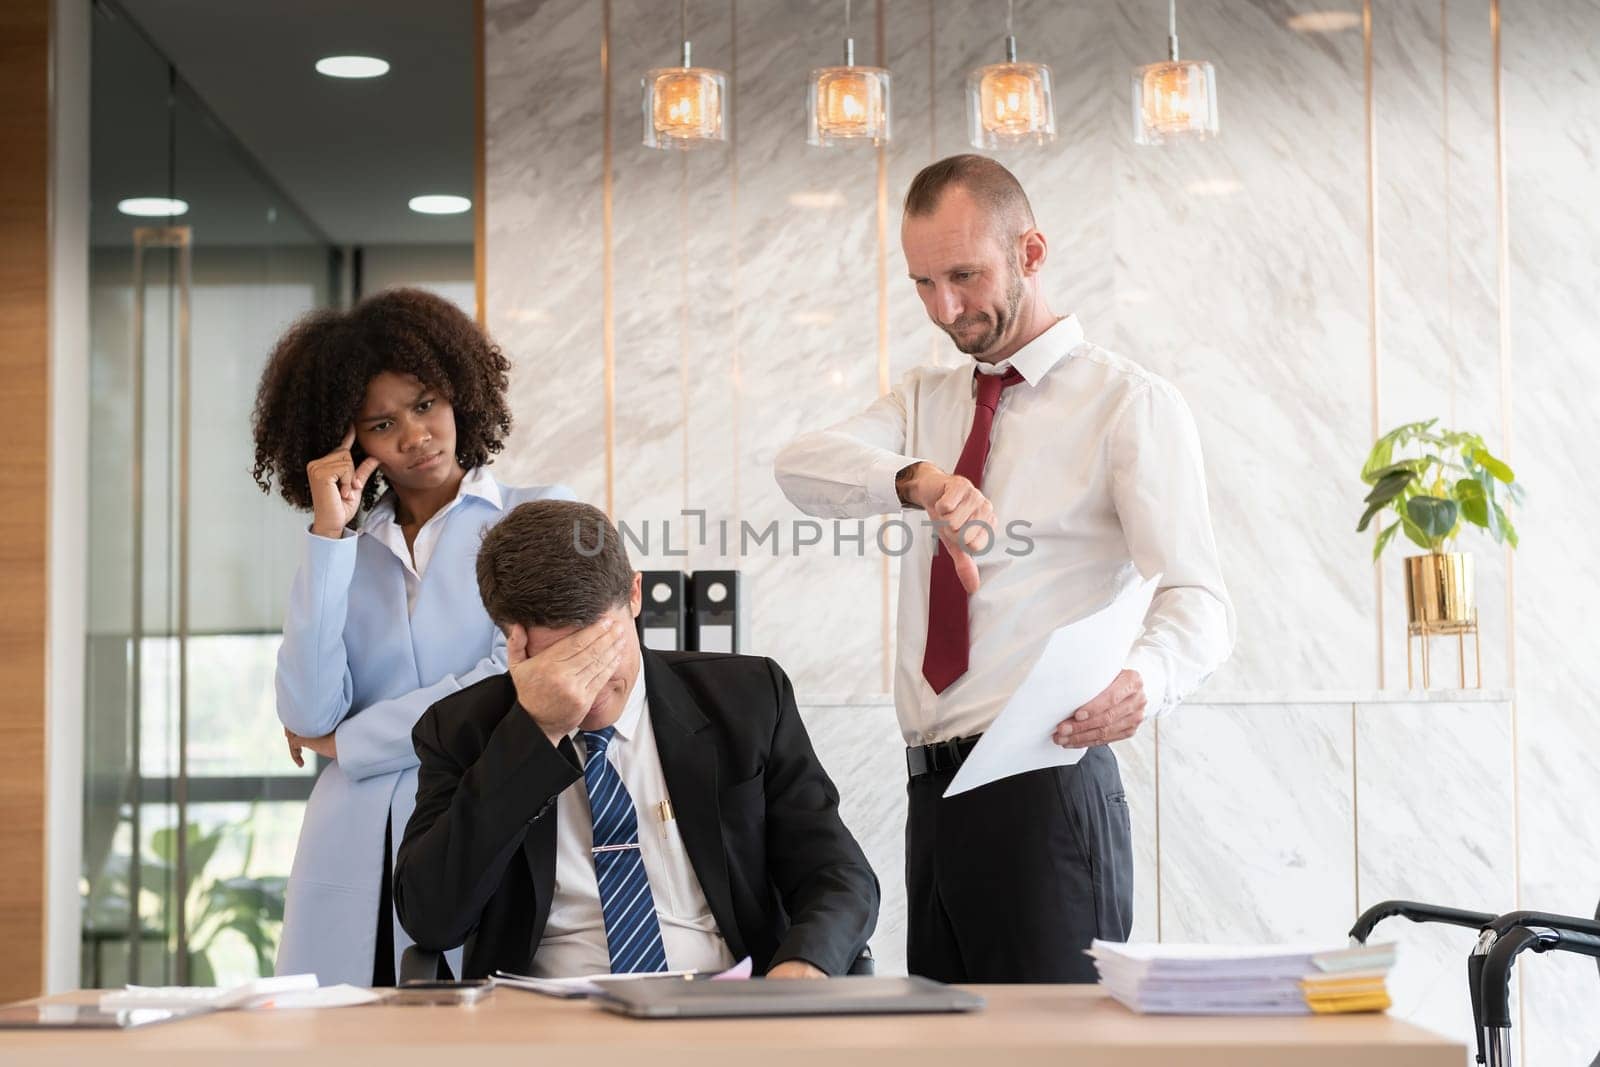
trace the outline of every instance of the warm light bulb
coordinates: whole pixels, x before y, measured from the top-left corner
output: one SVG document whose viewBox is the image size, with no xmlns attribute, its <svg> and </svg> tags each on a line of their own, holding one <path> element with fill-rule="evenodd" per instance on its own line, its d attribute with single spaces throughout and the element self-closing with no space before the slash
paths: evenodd
<svg viewBox="0 0 1600 1067">
<path fill-rule="evenodd" d="M 889 139 L 889 73 L 879 68 L 847 66 L 814 69 L 808 93 L 808 143 L 821 147 L 842 143 L 881 144 Z"/>
<path fill-rule="evenodd" d="M 657 148 L 690 148 L 705 144 L 725 142 L 727 135 L 725 108 L 726 75 L 719 71 L 694 66 L 651 70 L 643 81 L 644 99 L 644 145 Z"/>
<path fill-rule="evenodd" d="M 1205 139 L 1216 134 L 1218 130 L 1214 71 L 1209 63 L 1190 61 L 1169 61 L 1139 68 L 1134 74 L 1135 138 L 1140 144 L 1159 144 L 1170 138 Z"/>
<path fill-rule="evenodd" d="M 706 103 L 703 83 L 696 77 L 674 76 L 666 79 L 658 88 L 657 109 L 659 118 L 658 125 L 680 129 L 699 127 Z"/>
<path fill-rule="evenodd" d="M 969 75 L 968 89 L 969 139 L 976 148 L 996 148 L 1028 142 L 1043 143 L 1054 139 L 1054 121 L 1049 68 L 1039 64 L 1025 63 L 1003 63 L 980 68 Z"/>
<path fill-rule="evenodd" d="M 986 112 L 991 115 L 995 126 L 1007 132 L 1026 130 L 1033 124 L 1037 109 L 1032 79 L 1024 74 L 1001 70 L 992 74 L 983 80 L 981 91 L 989 102 Z"/>
</svg>

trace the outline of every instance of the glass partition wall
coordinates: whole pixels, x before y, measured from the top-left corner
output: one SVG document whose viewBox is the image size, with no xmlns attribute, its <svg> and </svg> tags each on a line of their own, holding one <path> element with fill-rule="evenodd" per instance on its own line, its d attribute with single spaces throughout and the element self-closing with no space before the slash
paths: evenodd
<svg viewBox="0 0 1600 1067">
<path fill-rule="evenodd" d="M 336 249 L 255 164 L 119 7 L 96 2 L 93 25 L 91 199 L 90 527 L 86 699 L 82 984 L 230 983 L 271 972 L 297 828 L 317 767 L 292 764 L 274 711 L 273 670 L 286 595 L 306 521 L 253 486 L 249 418 L 257 379 L 275 338 L 297 316 L 335 300 L 339 267 Z M 151 215 L 128 214 L 135 198 L 174 200 Z"/>
</svg>

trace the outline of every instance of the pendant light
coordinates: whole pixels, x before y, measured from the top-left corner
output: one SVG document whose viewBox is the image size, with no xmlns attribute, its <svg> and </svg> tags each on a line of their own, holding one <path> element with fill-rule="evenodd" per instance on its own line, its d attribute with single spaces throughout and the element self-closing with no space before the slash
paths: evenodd
<svg viewBox="0 0 1600 1067">
<path fill-rule="evenodd" d="M 1142 145 L 1158 145 L 1175 140 L 1204 140 L 1218 135 L 1218 117 L 1215 72 L 1210 61 L 1180 61 L 1177 28 L 1176 0 L 1169 0 L 1169 60 L 1136 68 L 1133 73 L 1132 96 L 1135 142 Z"/>
<path fill-rule="evenodd" d="M 726 142 L 728 135 L 727 76 L 723 71 L 692 66 L 691 45 L 687 33 L 687 0 L 680 1 L 681 66 L 648 70 L 642 81 L 643 145 L 658 149 L 692 149 Z"/>
<path fill-rule="evenodd" d="M 1013 25 L 1014 0 L 1008 0 L 1006 23 L 1006 62 L 973 69 L 967 78 L 967 110 L 970 143 L 976 148 L 989 150 L 1028 144 L 1043 144 L 1056 139 L 1050 67 L 1042 64 L 1018 62 Z"/>
<path fill-rule="evenodd" d="M 845 0 L 845 34 L 844 65 L 819 68 L 811 72 L 807 95 L 807 144 L 819 147 L 862 145 L 877 147 L 889 142 L 891 73 L 884 68 L 855 66 L 854 40 L 851 34 L 851 0 Z"/>
</svg>

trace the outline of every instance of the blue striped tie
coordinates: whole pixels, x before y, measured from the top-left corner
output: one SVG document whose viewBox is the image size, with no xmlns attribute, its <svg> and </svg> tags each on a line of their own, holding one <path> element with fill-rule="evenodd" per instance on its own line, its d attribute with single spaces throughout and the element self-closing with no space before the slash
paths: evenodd
<svg viewBox="0 0 1600 1067">
<path fill-rule="evenodd" d="M 606 758 L 606 750 L 615 733 L 613 726 L 597 731 L 582 731 L 587 750 L 584 772 L 593 826 L 593 857 L 613 974 L 666 971 L 666 959 L 653 898 L 639 848 L 637 818 L 633 802 L 619 775 Z"/>
</svg>

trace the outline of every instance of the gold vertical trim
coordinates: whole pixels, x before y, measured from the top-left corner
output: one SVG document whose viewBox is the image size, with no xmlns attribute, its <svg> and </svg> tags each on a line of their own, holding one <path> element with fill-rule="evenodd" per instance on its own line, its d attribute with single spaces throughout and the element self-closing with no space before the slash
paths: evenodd
<svg viewBox="0 0 1600 1067">
<path fill-rule="evenodd" d="M 685 511 L 689 508 L 690 486 L 690 439 L 689 304 L 691 289 L 689 278 L 692 263 L 689 246 L 689 185 L 688 152 L 679 152 L 679 174 L 680 184 L 678 210 L 680 237 L 680 298 L 679 321 L 680 361 L 680 416 L 682 483 L 682 506 Z"/>
<path fill-rule="evenodd" d="M 1160 717 L 1153 721 L 1154 744 L 1153 761 L 1154 823 L 1156 942 L 1163 940 L 1162 892 L 1161 806 L 1161 772 Z"/>
<path fill-rule="evenodd" d="M 603 400 L 606 511 L 609 517 L 615 519 L 615 338 L 614 267 L 612 78 L 610 60 L 612 0 L 604 0 L 602 7 L 602 37 L 600 51 L 603 120 L 602 241 L 602 265 L 603 283 L 602 306 Z"/>
<path fill-rule="evenodd" d="M 741 334 L 740 311 L 740 264 L 741 260 L 738 203 L 738 137 L 730 138 L 729 151 L 731 293 L 732 309 L 732 352 L 730 373 L 732 396 L 731 438 L 732 494 L 733 519 L 738 520 L 741 509 L 741 427 L 742 389 L 740 340 Z M 730 36 L 730 84 L 737 87 L 738 78 L 737 0 L 729 0 Z M 736 91 L 729 102 L 735 113 L 731 117 L 736 120 L 739 95 Z M 734 129 L 741 128 L 735 120 Z"/>
<path fill-rule="evenodd" d="M 888 262 L 888 162 L 886 146 L 880 144 L 876 150 L 877 327 L 877 392 L 880 396 L 890 392 Z M 891 633 L 891 590 L 890 559 L 886 553 L 880 560 L 880 597 L 881 683 L 885 692 L 892 688 L 894 652 Z M 880 67 L 886 67 L 886 0 L 877 0 L 875 7 L 876 39 L 875 62 Z"/>
<path fill-rule="evenodd" d="M 1506 165 L 1504 100 L 1500 0 L 1491 0 L 1490 13 L 1493 61 L 1493 78 L 1495 130 L 1498 320 L 1498 351 L 1502 445 L 1509 459 L 1513 449 L 1511 348 L 1509 213 Z M 1514 555 L 1508 546 L 1506 550 L 1507 565 L 1506 602 L 1508 625 L 1508 681 L 1513 688 L 1516 684 L 1515 647 Z"/>
<path fill-rule="evenodd" d="M 1355 914 L 1351 920 L 1360 915 L 1362 908 L 1360 869 L 1359 773 L 1359 704 L 1351 703 L 1351 771 L 1352 793 L 1352 846 L 1354 881 L 1354 900 Z"/>
<path fill-rule="evenodd" d="M 1506 165 L 1501 0 L 1490 0 L 1490 24 L 1494 110 L 1495 148 L 1498 361 L 1502 446 L 1508 460 L 1512 458 L 1511 349 L 1509 210 Z M 1511 548 L 1507 545 L 1505 599 L 1507 643 L 1507 681 L 1513 692 L 1510 707 L 1513 856 L 1513 904 L 1520 909 L 1522 887 L 1519 700 L 1515 691 L 1516 675 L 1515 557 Z M 1526 992 L 1518 999 L 1518 1026 L 1519 1058 L 1526 1059 Z M 1524 990 L 1522 972 L 1517 975 L 1519 992 Z"/>
<path fill-rule="evenodd" d="M 1369 321 L 1368 342 L 1371 438 L 1375 441 L 1381 435 L 1380 372 L 1379 271 L 1377 209 L 1377 143 L 1374 84 L 1372 0 L 1363 0 L 1362 17 L 1364 60 L 1364 102 L 1366 146 L 1367 248 Z M 1384 588 L 1382 561 L 1374 564 L 1377 671 L 1379 688 L 1385 687 L 1387 678 L 1384 644 Z M 1375 539 L 1381 531 L 1374 529 Z"/>
<path fill-rule="evenodd" d="M 480 328 L 487 329 L 486 261 L 486 213 L 487 209 L 486 134 L 486 67 L 485 0 L 473 0 L 474 20 L 475 107 L 474 124 L 474 270 L 476 319 Z"/>
<path fill-rule="evenodd" d="M 1496 188 L 1500 411 L 1502 444 L 1509 459 L 1512 451 L 1510 275 L 1509 218 L 1506 167 L 1500 0 L 1491 0 L 1490 13 L 1493 65 Z M 1520 908 L 1521 867 L 1520 842 L 1520 789 L 1518 755 L 1519 725 L 1515 692 L 1516 678 L 1515 635 L 1515 556 L 1508 545 L 1506 553 L 1507 684 L 1514 690 L 1511 708 L 1514 860 L 1517 902 Z"/>
<path fill-rule="evenodd" d="M 1441 117 L 1443 179 L 1444 233 L 1445 330 L 1447 363 L 1447 416 L 1451 427 L 1458 423 L 1458 383 L 1460 358 L 1456 332 L 1456 318 L 1454 312 L 1454 254 L 1453 250 L 1452 141 L 1450 114 L 1450 62 L 1448 0 L 1440 0 Z"/>
<path fill-rule="evenodd" d="M 928 78 L 928 107 L 930 142 L 930 163 L 938 159 L 937 148 L 938 144 L 936 111 L 938 70 L 937 52 L 936 15 L 935 0 L 928 0 L 928 25 L 929 47 Z"/>
<path fill-rule="evenodd" d="M 940 158 L 938 154 L 937 91 L 939 69 L 937 59 L 936 5 L 934 0 L 928 0 L 929 61 L 928 66 L 928 111 L 930 140 L 929 163 L 935 162 Z M 928 358 L 929 363 L 938 363 L 939 349 L 938 331 L 929 331 Z"/>
</svg>

